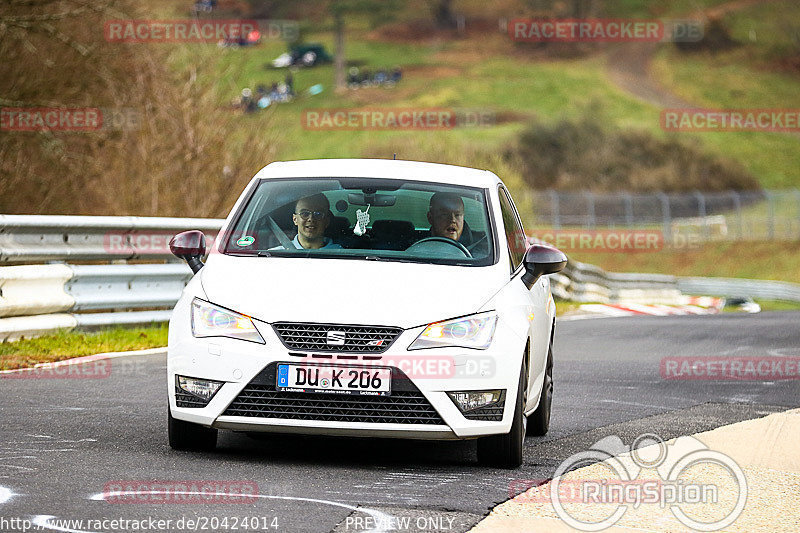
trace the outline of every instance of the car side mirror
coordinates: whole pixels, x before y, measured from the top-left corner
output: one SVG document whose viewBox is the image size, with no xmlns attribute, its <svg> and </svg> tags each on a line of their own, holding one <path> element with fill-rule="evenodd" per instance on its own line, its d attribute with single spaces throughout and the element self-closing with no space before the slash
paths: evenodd
<svg viewBox="0 0 800 533">
<path fill-rule="evenodd" d="M 176 235 L 171 239 L 169 244 L 170 250 L 175 256 L 186 261 L 193 272 L 197 273 L 204 265 L 200 259 L 206 254 L 206 246 L 205 235 L 200 230 L 192 230 L 180 233 Z"/>
<path fill-rule="evenodd" d="M 528 249 L 524 257 L 524 264 L 526 272 L 522 277 L 522 281 L 529 290 L 541 276 L 560 272 L 566 265 L 568 260 L 566 255 L 558 249 L 552 247 L 539 244 L 533 244 Z"/>
</svg>

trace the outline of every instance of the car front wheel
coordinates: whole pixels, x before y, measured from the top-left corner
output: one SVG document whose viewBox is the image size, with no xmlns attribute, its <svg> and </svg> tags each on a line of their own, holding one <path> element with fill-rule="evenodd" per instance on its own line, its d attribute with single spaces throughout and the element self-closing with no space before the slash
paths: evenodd
<svg viewBox="0 0 800 533">
<path fill-rule="evenodd" d="M 171 415 L 171 411 L 168 410 L 168 434 L 170 447 L 177 450 L 202 451 L 209 451 L 215 449 L 216 445 L 218 429 L 209 428 L 196 424 L 176 419 Z"/>
<path fill-rule="evenodd" d="M 505 468 L 516 468 L 522 465 L 523 457 L 524 440 L 526 433 L 526 417 L 524 416 L 525 392 L 527 388 L 525 367 L 520 375 L 511 431 L 506 434 L 478 438 L 477 449 L 478 462 L 483 465 Z"/>
</svg>

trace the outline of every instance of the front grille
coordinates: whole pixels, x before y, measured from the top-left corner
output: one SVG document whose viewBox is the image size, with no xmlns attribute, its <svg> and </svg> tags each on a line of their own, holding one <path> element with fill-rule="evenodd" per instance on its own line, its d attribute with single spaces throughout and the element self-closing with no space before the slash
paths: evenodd
<svg viewBox="0 0 800 533">
<path fill-rule="evenodd" d="M 400 369 L 393 369 L 393 375 L 391 396 L 385 397 L 372 396 L 340 395 L 321 393 L 278 392 L 275 388 L 277 363 L 272 363 L 249 383 L 224 412 L 224 416 L 235 416 L 322 421 L 444 425 L 445 423 L 425 397 Z"/>
<path fill-rule="evenodd" d="M 402 329 L 389 327 L 302 323 L 285 323 L 273 323 L 274 329 L 285 346 L 290 349 L 309 351 L 378 353 L 385 352 L 402 332 Z M 329 332 L 338 332 L 333 335 L 340 339 L 344 336 L 344 344 L 329 344 Z"/>
<path fill-rule="evenodd" d="M 202 408 L 208 406 L 208 401 L 202 399 L 192 394 L 187 393 L 181 389 L 176 387 L 175 394 L 177 407 L 194 408 Z"/>
</svg>

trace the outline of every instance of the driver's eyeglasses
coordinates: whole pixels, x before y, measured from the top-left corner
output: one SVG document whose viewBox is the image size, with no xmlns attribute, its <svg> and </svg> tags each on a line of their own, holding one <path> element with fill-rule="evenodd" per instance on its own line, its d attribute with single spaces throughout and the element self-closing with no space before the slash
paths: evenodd
<svg viewBox="0 0 800 533">
<path fill-rule="evenodd" d="M 325 216 L 326 212 L 320 211 L 300 210 L 296 215 L 300 216 L 301 219 L 306 220 L 313 217 L 314 220 L 320 220 Z"/>
</svg>

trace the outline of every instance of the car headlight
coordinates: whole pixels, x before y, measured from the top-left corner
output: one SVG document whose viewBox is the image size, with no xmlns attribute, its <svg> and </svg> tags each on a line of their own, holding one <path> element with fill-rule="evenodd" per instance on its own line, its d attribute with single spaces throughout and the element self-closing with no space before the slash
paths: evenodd
<svg viewBox="0 0 800 533">
<path fill-rule="evenodd" d="M 250 317 L 225 309 L 195 297 L 192 303 L 191 321 L 192 325 L 192 332 L 195 337 L 227 337 L 265 344 L 264 340 L 255 327 Z"/>
<path fill-rule="evenodd" d="M 490 346 L 495 331 L 497 320 L 497 313 L 491 312 L 453 320 L 429 324 L 417 338 L 408 348 L 409 350 L 439 347 L 461 347 L 479 349 L 486 349 Z"/>
</svg>

